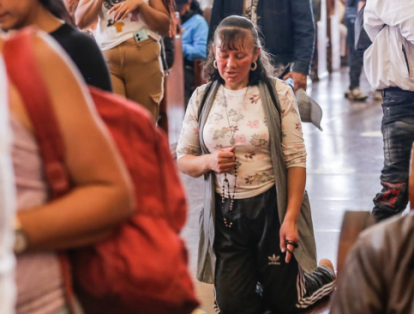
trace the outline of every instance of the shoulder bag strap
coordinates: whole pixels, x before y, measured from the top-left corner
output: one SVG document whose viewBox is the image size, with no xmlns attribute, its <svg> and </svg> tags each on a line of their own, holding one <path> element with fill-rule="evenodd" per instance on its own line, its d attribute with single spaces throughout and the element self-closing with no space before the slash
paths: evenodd
<svg viewBox="0 0 414 314">
<path fill-rule="evenodd" d="M 202 111 L 209 93 L 213 84 L 213 82 L 209 82 L 206 87 L 200 105 L 198 109 L 198 113 L 197 120 L 199 124 L 200 122 Z"/>
<path fill-rule="evenodd" d="M 9 78 L 19 91 L 28 115 L 32 123 L 41 154 L 45 169 L 45 174 L 51 189 L 51 195 L 52 199 L 59 197 L 66 193 L 70 187 L 68 176 L 64 162 L 65 151 L 64 147 L 64 143 L 55 115 L 50 99 L 48 91 L 39 67 L 36 61 L 33 44 L 34 36 L 34 30 L 27 29 L 5 41 L 3 53 L 5 60 L 6 67 Z"/>
<path fill-rule="evenodd" d="M 271 97 L 273 103 L 275 107 L 279 114 L 280 119 L 280 121 L 282 117 L 280 104 L 278 95 L 276 89 L 275 85 L 277 84 L 277 80 L 275 84 L 272 79 L 266 79 L 265 82 Z"/>
</svg>

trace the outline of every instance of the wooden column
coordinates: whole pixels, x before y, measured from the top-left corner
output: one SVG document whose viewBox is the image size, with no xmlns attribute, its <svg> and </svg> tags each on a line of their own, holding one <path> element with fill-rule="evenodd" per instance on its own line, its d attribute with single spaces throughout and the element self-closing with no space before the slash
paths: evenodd
<svg viewBox="0 0 414 314">
<path fill-rule="evenodd" d="M 160 115 L 161 115 L 159 123 L 160 127 L 164 129 L 168 134 L 170 146 L 176 144 L 178 141 L 185 113 L 184 84 L 184 70 L 181 33 L 177 33 L 174 39 L 175 49 L 174 63 L 172 68 L 170 70 L 170 75 L 166 77 L 165 82 L 164 98 L 160 106 Z M 176 18 L 178 22 L 180 20 L 178 11 L 176 14 Z"/>
<path fill-rule="evenodd" d="M 328 68 L 329 72 L 340 70 L 340 39 L 339 20 L 336 3 L 341 0 L 327 0 L 327 15 L 328 29 L 327 27 L 328 35 L 328 45 L 327 49 L 328 49 L 327 55 L 328 61 Z"/>
</svg>

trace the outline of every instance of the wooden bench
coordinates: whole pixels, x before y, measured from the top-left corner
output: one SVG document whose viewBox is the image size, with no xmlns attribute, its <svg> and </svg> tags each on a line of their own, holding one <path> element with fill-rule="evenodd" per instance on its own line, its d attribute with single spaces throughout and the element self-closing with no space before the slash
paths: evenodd
<svg viewBox="0 0 414 314">
<path fill-rule="evenodd" d="M 354 244 L 357 239 L 359 234 L 365 229 L 371 226 L 376 222 L 370 212 L 365 212 L 347 211 L 344 216 L 339 241 L 337 263 L 337 270 L 339 277 L 343 268 L 346 258 L 347 254 Z M 410 162 L 409 179 L 409 204 L 410 210 L 414 210 L 414 142 L 413 144 L 411 154 Z"/>
</svg>

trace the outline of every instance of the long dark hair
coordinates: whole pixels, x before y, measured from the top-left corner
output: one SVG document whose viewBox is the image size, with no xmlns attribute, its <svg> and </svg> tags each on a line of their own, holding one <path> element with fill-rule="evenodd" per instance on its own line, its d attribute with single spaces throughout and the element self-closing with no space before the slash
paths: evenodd
<svg viewBox="0 0 414 314">
<path fill-rule="evenodd" d="M 176 35 L 176 28 L 177 26 L 175 12 L 175 0 L 162 0 L 162 2 L 166 8 L 168 12 L 170 19 L 170 30 L 168 35 L 171 37 Z"/>
<path fill-rule="evenodd" d="M 269 54 L 262 48 L 262 44 L 259 36 L 257 27 L 247 18 L 233 15 L 226 18 L 218 25 L 212 40 L 209 44 L 209 51 L 207 59 L 204 66 L 204 75 L 207 80 L 212 81 L 216 80 L 223 84 L 224 80 L 220 75 L 218 70 L 214 66 L 215 56 L 212 46 L 219 38 L 221 41 L 220 49 L 235 50 L 240 44 L 243 45 L 244 38 L 250 34 L 252 35 L 255 50 L 261 48 L 257 62 L 257 69 L 249 72 L 249 86 L 256 85 L 261 81 L 266 81 L 269 77 L 273 76 L 274 70 L 273 66 L 271 64 Z"/>
<path fill-rule="evenodd" d="M 67 10 L 65 5 L 62 0 L 39 0 L 39 3 L 45 7 L 52 14 L 59 19 L 63 20 L 66 23 L 72 26 L 76 27 L 74 21 L 72 17 Z"/>
</svg>

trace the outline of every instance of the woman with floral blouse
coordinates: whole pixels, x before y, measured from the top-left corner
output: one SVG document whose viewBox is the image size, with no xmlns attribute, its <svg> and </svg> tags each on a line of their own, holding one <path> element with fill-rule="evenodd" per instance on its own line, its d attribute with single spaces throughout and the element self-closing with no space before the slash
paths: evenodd
<svg viewBox="0 0 414 314">
<path fill-rule="evenodd" d="M 316 251 L 309 202 L 304 190 L 306 178 L 306 153 L 297 105 L 292 89 L 285 82 L 271 77 L 273 70 L 267 53 L 262 49 L 257 30 L 253 23 L 244 17 L 232 16 L 223 20 L 217 28 L 205 67 L 210 83 L 200 87 L 195 91 L 188 106 L 177 150 L 178 166 L 181 171 L 193 177 L 205 176 L 205 201 L 200 217 L 200 238 L 198 268 L 198 279 L 215 285 L 217 312 L 225 314 L 295 313 L 311 305 L 331 292 L 336 281 L 332 263 L 328 260 L 322 260 L 316 266 Z"/>
</svg>

